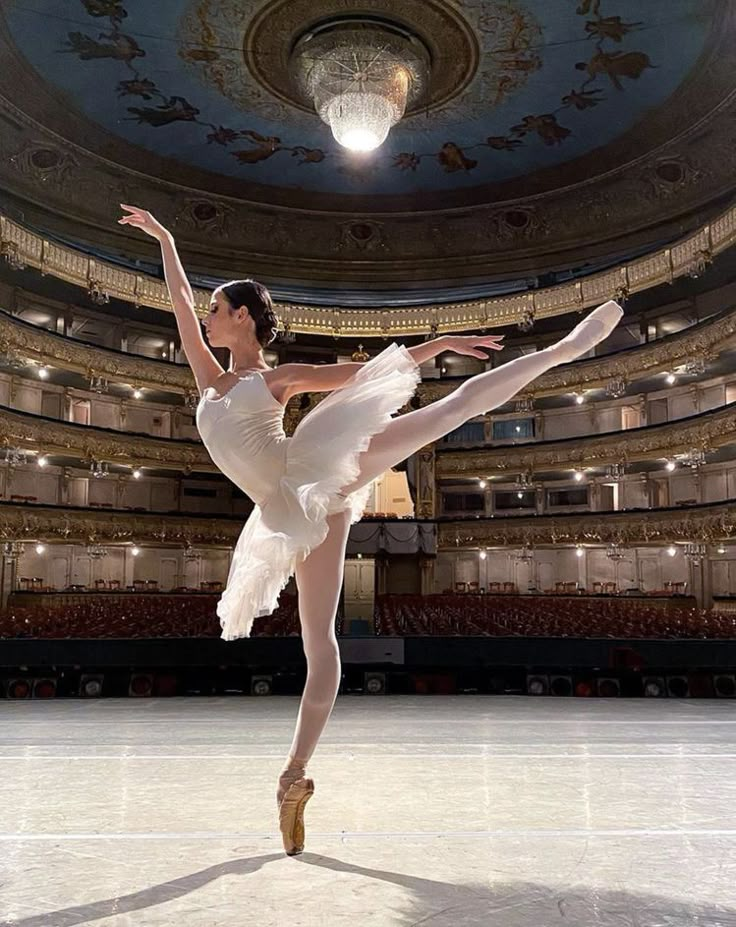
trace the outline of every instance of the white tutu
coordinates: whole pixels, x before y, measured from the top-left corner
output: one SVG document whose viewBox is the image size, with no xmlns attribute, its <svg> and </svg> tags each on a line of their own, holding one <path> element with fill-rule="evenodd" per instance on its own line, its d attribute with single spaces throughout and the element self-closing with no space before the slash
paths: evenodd
<svg viewBox="0 0 736 927">
<path fill-rule="evenodd" d="M 383 431 L 394 413 L 412 397 L 421 378 L 417 364 L 404 346 L 393 343 L 376 357 L 362 365 L 345 385 L 326 396 L 299 424 L 287 442 L 285 469 L 269 497 L 254 508 L 241 533 L 235 548 L 226 587 L 217 607 L 224 640 L 248 637 L 255 618 L 271 614 L 277 607 L 279 595 L 300 563 L 323 542 L 327 534 L 327 515 L 348 508 L 351 514 L 351 525 L 362 517 L 371 489 L 371 483 L 346 496 L 340 494 L 341 488 L 353 482 L 359 475 L 358 456 L 368 448 L 372 436 Z"/>
</svg>

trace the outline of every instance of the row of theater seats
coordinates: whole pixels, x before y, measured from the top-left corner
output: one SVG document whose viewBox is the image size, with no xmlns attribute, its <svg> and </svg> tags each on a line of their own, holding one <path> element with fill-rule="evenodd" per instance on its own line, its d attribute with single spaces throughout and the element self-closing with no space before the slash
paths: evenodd
<svg viewBox="0 0 736 927">
<path fill-rule="evenodd" d="M 658 607 L 641 600 L 621 598 L 601 599 L 570 599 L 559 605 L 542 596 L 529 597 L 449 595 L 422 596 L 416 595 L 386 595 L 377 598 L 375 612 L 375 634 L 385 636 L 513 636 L 639 638 L 733 638 L 736 634 L 736 615 L 694 608 Z"/>
<path fill-rule="evenodd" d="M 217 595 L 169 596 L 162 595 L 139 598 L 131 596 L 111 599 L 101 596 L 61 598 L 54 605 L 42 602 L 18 605 L 11 603 L 0 617 L 0 638 L 85 638 L 92 639 L 115 638 L 204 637 L 217 637 L 221 633 L 216 611 Z M 299 626 L 296 596 L 282 594 L 278 609 L 270 616 L 256 619 L 251 636 L 299 636 Z"/>
<path fill-rule="evenodd" d="M 556 581 L 554 587 L 542 590 L 544 594 L 553 595 L 617 595 L 622 592 L 614 581 L 593 581 L 589 591 L 577 581 Z M 454 588 L 446 588 L 442 590 L 442 594 L 461 594 L 474 593 L 494 595 L 501 594 L 518 594 L 519 590 L 516 583 L 507 581 L 493 581 L 488 583 L 487 587 L 481 585 L 476 581 L 456 581 Z M 663 588 L 639 593 L 640 594 L 655 597 L 662 596 L 687 595 L 688 582 L 665 582 Z"/>
<path fill-rule="evenodd" d="M 154 579 L 142 580 L 134 580 L 132 584 L 127 586 L 122 586 L 121 581 L 116 579 L 96 579 L 92 585 L 82 584 L 69 584 L 61 590 L 54 586 L 46 585 L 41 577 L 20 577 L 18 581 L 18 591 L 27 591 L 51 593 L 70 592 L 135 592 L 160 593 L 159 581 Z M 221 592 L 225 585 L 220 581 L 204 581 L 199 583 L 199 587 L 180 586 L 165 591 L 169 593 L 213 592 Z"/>
<path fill-rule="evenodd" d="M 663 608 L 628 599 L 569 599 L 563 605 L 542 597 L 439 595 L 432 596 L 390 595 L 377 597 L 375 608 L 375 634 L 383 636 L 516 636 L 638 638 L 736 638 L 736 613 L 722 613 L 694 608 Z M 55 604 L 11 604 L 0 617 L 0 638 L 101 638 L 212 637 L 221 634 L 215 609 L 218 596 L 158 596 L 140 598 L 132 596 L 109 599 L 102 596 L 79 597 Z M 251 637 L 274 637 L 297 636 L 300 632 L 297 596 L 282 594 L 278 608 L 272 615 L 256 619 Z"/>
</svg>

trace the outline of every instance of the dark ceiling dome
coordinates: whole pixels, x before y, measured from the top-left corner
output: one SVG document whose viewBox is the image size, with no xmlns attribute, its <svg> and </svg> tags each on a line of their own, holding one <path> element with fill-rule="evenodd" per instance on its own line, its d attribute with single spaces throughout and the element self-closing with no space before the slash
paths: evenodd
<svg viewBox="0 0 736 927">
<path fill-rule="evenodd" d="M 304 31 L 354 9 L 346 0 L 162 0 L 153 5 L 117 0 L 50 0 L 40 5 L 8 4 L 0 13 L 0 185 L 37 226 L 128 254 L 151 255 L 151 245 L 114 225 L 120 200 L 146 206 L 171 228 L 201 271 L 250 273 L 300 286 L 374 288 L 460 286 L 572 268 L 668 240 L 701 223 L 733 192 L 732 147 L 735 0 L 650 0 L 584 0 L 555 5 L 544 0 L 478 0 L 464 4 L 436 0 L 370 0 L 370 14 L 411 33 L 426 46 L 431 72 L 426 94 L 391 131 L 382 147 L 361 157 L 342 149 L 293 84 L 289 57 Z"/>
</svg>

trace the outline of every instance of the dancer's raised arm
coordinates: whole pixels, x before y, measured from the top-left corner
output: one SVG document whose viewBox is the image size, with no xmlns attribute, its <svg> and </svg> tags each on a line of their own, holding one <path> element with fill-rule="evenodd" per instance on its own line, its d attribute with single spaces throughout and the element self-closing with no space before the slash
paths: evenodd
<svg viewBox="0 0 736 927">
<path fill-rule="evenodd" d="M 317 365 L 294 363 L 286 363 L 277 368 L 286 383 L 286 397 L 305 392 L 333 391 L 340 388 L 363 366 L 363 362 L 347 362 L 345 363 Z M 465 336 L 445 335 L 407 349 L 418 366 L 446 351 L 471 356 L 486 360 L 488 356 L 483 349 L 501 351 L 503 335 L 477 335 Z"/>
<path fill-rule="evenodd" d="M 119 224 L 135 226 L 160 242 L 165 278 L 176 319 L 183 349 L 191 368 L 200 392 L 210 385 L 223 373 L 223 369 L 205 342 L 194 305 L 194 295 L 179 258 L 173 236 L 151 213 L 141 208 L 120 204 L 129 214 L 118 220 Z"/>
</svg>

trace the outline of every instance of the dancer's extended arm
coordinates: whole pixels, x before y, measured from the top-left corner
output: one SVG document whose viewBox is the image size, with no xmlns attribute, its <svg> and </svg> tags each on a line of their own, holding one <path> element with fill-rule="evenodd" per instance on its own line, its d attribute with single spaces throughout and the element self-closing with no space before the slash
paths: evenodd
<svg viewBox="0 0 736 927">
<path fill-rule="evenodd" d="M 362 365 L 362 361 L 345 363 L 318 365 L 285 363 L 277 368 L 287 386 L 288 395 L 306 392 L 332 391 L 345 385 Z M 478 348 L 484 347 L 493 350 L 502 350 L 500 342 L 504 336 L 493 335 L 481 336 L 458 336 L 446 335 L 407 349 L 418 366 L 446 351 L 450 351 L 485 359 L 488 355 Z"/>
<path fill-rule="evenodd" d="M 156 239 L 160 243 L 166 282 L 175 315 L 183 349 L 192 370 L 200 392 L 213 383 L 223 370 L 204 340 L 199 320 L 194 307 L 194 295 L 179 258 L 173 236 L 151 213 L 139 208 L 121 204 L 122 208 L 130 213 L 119 220 L 119 224 L 128 224 L 140 229 Z"/>
</svg>

